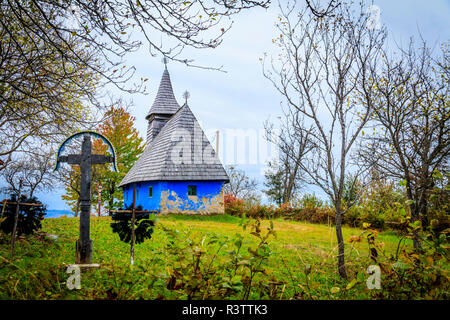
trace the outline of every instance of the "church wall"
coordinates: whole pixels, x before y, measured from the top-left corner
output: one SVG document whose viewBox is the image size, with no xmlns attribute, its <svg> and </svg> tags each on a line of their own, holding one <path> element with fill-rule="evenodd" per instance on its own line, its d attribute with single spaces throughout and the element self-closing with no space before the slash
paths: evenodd
<svg viewBox="0 0 450 320">
<path fill-rule="evenodd" d="M 154 182 L 144 182 L 136 183 L 136 198 L 135 205 L 137 208 L 141 204 L 144 210 L 155 210 L 159 211 L 159 207 L 161 190 L 161 183 L 156 181 Z M 124 187 L 124 202 L 127 207 L 131 206 L 133 201 L 133 183 Z M 149 197 L 149 188 L 151 185 L 153 188 L 153 193 L 152 197 Z"/>
<path fill-rule="evenodd" d="M 224 214 L 224 203 L 222 189 L 224 181 L 163 181 L 161 182 L 143 182 L 136 184 L 138 190 L 139 196 L 136 200 L 136 206 L 142 205 L 145 210 L 155 210 L 163 214 L 173 213 L 186 214 Z M 132 204 L 133 189 L 131 184 L 124 187 L 124 194 L 125 204 L 128 206 Z M 193 185 L 197 186 L 197 196 L 192 196 L 188 195 L 188 185 Z M 153 198 L 148 197 L 148 189 L 150 185 L 153 186 Z M 128 192 L 128 199 L 126 195 Z"/>
</svg>

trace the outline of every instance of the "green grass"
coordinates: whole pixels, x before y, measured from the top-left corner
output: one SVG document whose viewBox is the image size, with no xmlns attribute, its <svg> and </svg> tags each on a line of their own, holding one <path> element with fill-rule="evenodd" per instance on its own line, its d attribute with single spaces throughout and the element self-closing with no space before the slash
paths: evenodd
<svg viewBox="0 0 450 320">
<path fill-rule="evenodd" d="M 189 216 L 171 215 L 159 216 L 152 239 L 136 245 L 135 254 L 136 263 L 134 268 L 130 268 L 130 245 L 120 241 L 118 235 L 113 233 L 110 226 L 111 221 L 109 217 L 91 217 L 91 236 L 94 248 L 93 263 L 100 263 L 102 268 L 82 274 L 82 290 L 68 290 L 65 284 L 69 275 L 66 272 L 67 265 L 75 263 L 75 242 L 78 237 L 79 227 L 79 219 L 73 218 L 44 219 L 42 231 L 59 236 L 58 241 L 40 240 L 35 237 L 27 237 L 17 242 L 15 258 L 13 262 L 9 262 L 9 236 L 0 235 L 0 299 L 135 299 L 139 298 L 150 299 L 160 298 L 171 299 L 183 299 L 187 296 L 180 290 L 167 290 L 167 283 L 171 272 L 180 264 L 184 266 L 190 262 L 189 257 L 180 262 L 181 257 L 166 250 L 170 239 L 160 226 L 177 230 L 199 246 L 207 247 L 202 240 L 215 237 L 232 239 L 235 234 L 242 234 L 244 238 L 244 248 L 255 247 L 258 243 L 256 238 L 239 225 L 240 218 L 227 215 L 213 216 Z M 265 274 L 259 274 L 258 279 L 260 285 L 271 284 L 277 281 L 281 283 L 277 289 L 281 299 L 288 299 L 298 295 L 300 291 L 309 293 L 302 298 L 323 299 L 364 299 L 369 297 L 370 292 L 361 281 L 353 290 L 345 290 L 347 283 L 338 277 L 336 264 L 337 244 L 334 226 L 320 225 L 277 219 L 273 221 L 276 238 L 270 238 L 269 243 L 272 253 L 268 261 Z M 343 226 L 343 232 L 346 245 L 346 262 L 350 280 L 366 272 L 367 267 L 372 263 L 369 258 L 367 241 L 349 243 L 348 238 L 362 234 L 362 230 Z M 377 240 L 383 243 L 387 255 L 395 253 L 399 238 L 393 232 L 380 232 Z M 204 264 L 225 261 L 228 248 L 223 250 L 216 256 L 211 252 L 204 252 Z M 256 287 L 250 298 L 260 298 L 257 294 L 258 290 Z M 311 265 L 311 273 L 307 276 L 304 269 Z M 208 250 L 218 250 L 218 246 L 212 244 Z M 332 293 L 336 287 L 341 289 L 339 294 Z M 263 221 L 263 227 L 269 226 L 269 221 Z M 238 292 L 229 298 L 240 298 Z"/>
</svg>

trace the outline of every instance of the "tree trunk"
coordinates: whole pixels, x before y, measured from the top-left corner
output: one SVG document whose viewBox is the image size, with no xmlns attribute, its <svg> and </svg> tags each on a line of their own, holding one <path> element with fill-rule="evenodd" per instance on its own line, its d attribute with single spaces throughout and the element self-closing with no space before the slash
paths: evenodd
<svg viewBox="0 0 450 320">
<path fill-rule="evenodd" d="M 417 195 L 417 191 L 413 194 L 412 184 L 409 172 L 408 170 L 405 170 L 406 176 L 406 191 L 408 200 L 412 200 L 412 204 L 410 204 L 411 218 L 411 222 L 413 223 L 419 219 L 419 208 L 418 204 L 415 199 L 415 195 Z M 413 231 L 413 245 L 414 249 L 418 250 L 421 247 L 419 239 L 419 235 L 417 231 Z"/>
<path fill-rule="evenodd" d="M 17 201 L 16 211 L 15 211 L 13 228 L 12 232 L 11 243 L 11 248 L 10 257 L 11 261 L 13 260 L 15 249 L 15 244 L 17 228 L 18 220 L 18 216 L 20 203 L 22 184 L 22 180 L 20 180 Z"/>
<path fill-rule="evenodd" d="M 417 203 L 415 202 L 410 206 L 411 210 L 411 222 L 413 223 L 419 220 L 419 207 Z M 415 250 L 419 250 L 421 247 L 420 239 L 419 238 L 419 234 L 417 230 L 413 230 L 413 246 Z"/>
<path fill-rule="evenodd" d="M 339 274 L 343 279 L 347 280 L 347 276 L 345 264 L 344 245 L 344 241 L 342 231 L 342 212 L 339 204 L 335 206 L 336 212 L 336 231 L 338 246 L 338 268 Z"/>
</svg>

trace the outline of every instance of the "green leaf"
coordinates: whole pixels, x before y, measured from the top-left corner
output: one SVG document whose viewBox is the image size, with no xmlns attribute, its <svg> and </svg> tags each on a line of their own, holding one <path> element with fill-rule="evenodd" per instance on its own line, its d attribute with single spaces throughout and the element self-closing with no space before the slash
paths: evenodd
<svg viewBox="0 0 450 320">
<path fill-rule="evenodd" d="M 304 269 L 305 275 L 306 275 L 310 274 L 311 270 L 311 266 L 310 264 L 306 264 Z"/>
<path fill-rule="evenodd" d="M 352 281 L 347 284 L 346 289 L 347 290 L 349 290 L 355 286 L 357 282 L 357 280 L 355 277 Z"/>
</svg>

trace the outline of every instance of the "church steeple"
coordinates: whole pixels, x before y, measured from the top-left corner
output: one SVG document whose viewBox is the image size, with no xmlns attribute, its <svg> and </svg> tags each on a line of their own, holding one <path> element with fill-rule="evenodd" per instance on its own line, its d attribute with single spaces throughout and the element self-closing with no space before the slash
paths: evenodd
<svg viewBox="0 0 450 320">
<path fill-rule="evenodd" d="M 169 73 L 167 69 L 167 61 L 164 59 L 165 67 L 161 80 L 157 94 L 153 104 L 150 109 L 148 115 L 147 113 L 146 119 L 149 121 L 147 133 L 147 146 L 154 139 L 161 129 L 170 118 L 174 114 L 179 110 L 180 106 L 176 100 L 174 95 Z"/>
<path fill-rule="evenodd" d="M 168 114 L 172 115 L 176 113 L 180 107 L 180 106 L 176 100 L 174 95 L 169 73 L 167 69 L 167 64 L 163 73 L 158 91 L 155 100 L 146 117 L 146 120 L 150 118 L 152 114 Z"/>
</svg>

